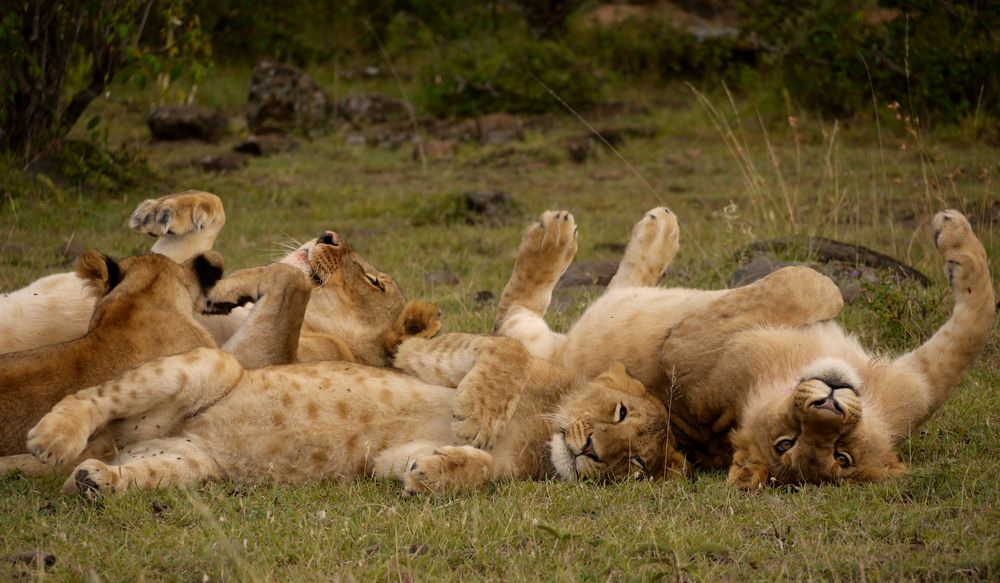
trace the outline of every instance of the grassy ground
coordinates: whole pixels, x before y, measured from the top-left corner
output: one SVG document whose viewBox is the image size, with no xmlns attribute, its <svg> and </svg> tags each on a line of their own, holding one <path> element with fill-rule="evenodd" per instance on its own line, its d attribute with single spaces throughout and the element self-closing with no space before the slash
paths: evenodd
<svg viewBox="0 0 1000 583">
<path fill-rule="evenodd" d="M 70 239 L 118 256 L 144 251 L 150 241 L 127 232 L 123 222 L 137 201 L 192 187 L 218 193 L 227 204 L 228 224 L 218 245 L 231 269 L 257 264 L 277 255 L 284 238 L 305 238 L 326 227 L 341 231 L 372 262 L 395 275 L 409 296 L 428 298 L 443 306 L 447 330 L 488 331 L 494 306 L 472 301 L 480 289 L 499 293 L 511 266 L 523 223 L 546 208 L 570 208 L 580 224 L 580 259 L 615 259 L 604 243 L 623 243 L 634 220 L 653 205 L 667 204 L 681 217 L 683 249 L 665 284 L 723 287 L 734 267 L 732 252 L 756 238 L 801 232 L 856 242 L 895 256 L 933 276 L 931 289 L 892 284 L 870 287 L 844 314 L 845 326 L 879 349 L 902 350 L 925 338 L 947 315 L 951 303 L 925 223 L 939 208 L 956 207 L 974 217 L 995 277 L 1000 273 L 1000 225 L 995 220 L 1000 161 L 997 150 L 961 140 L 960 132 L 928 134 L 898 123 L 839 126 L 798 114 L 795 124 L 759 124 L 751 100 L 730 101 L 716 93 L 703 100 L 684 88 L 628 96 L 650 112 L 621 119 L 587 118 L 601 127 L 642 125 L 657 130 L 654 138 L 629 140 L 620 150 L 630 167 L 609 152 L 578 166 L 566 154 L 562 140 L 587 130 L 569 115 L 553 116 L 521 142 L 503 146 L 461 146 L 454 160 L 420 165 L 407 149 L 395 151 L 349 146 L 340 131 L 230 173 L 208 174 L 192 169 L 168 170 L 168 164 L 227 146 L 146 143 L 142 109 L 113 98 L 93 106 L 110 124 L 110 142 L 140 147 L 157 176 L 147 187 L 114 191 L 62 188 L 5 173 L 0 222 L 0 289 L 9 290 L 62 268 L 58 248 Z M 215 484 L 198 488 L 138 493 L 96 503 L 58 495 L 58 481 L 0 476 L 0 557 L 37 548 L 59 559 L 44 578 L 59 580 L 164 580 L 497 579 L 622 580 L 665 578 L 681 580 L 808 579 L 888 580 L 995 579 L 999 576 L 1000 349 L 995 335 L 952 401 L 901 449 L 911 475 L 890 484 L 776 490 L 754 495 L 728 490 L 722 474 L 702 473 L 690 482 L 599 485 L 548 483 L 500 484 L 474 494 L 403 500 L 395 483 L 375 482 L 280 487 Z M 437 213 L 445 196 L 481 189 L 502 189 L 516 198 L 521 217 L 497 227 L 470 225 Z M 243 72 L 222 71 L 203 94 L 206 101 L 237 113 L 248 76 Z M 587 304 L 585 292 L 550 320 L 564 328 Z M 431 285 L 424 274 L 444 268 L 460 277 L 457 286 Z M 0 563 L 0 580 L 15 576 L 15 570 Z"/>
</svg>

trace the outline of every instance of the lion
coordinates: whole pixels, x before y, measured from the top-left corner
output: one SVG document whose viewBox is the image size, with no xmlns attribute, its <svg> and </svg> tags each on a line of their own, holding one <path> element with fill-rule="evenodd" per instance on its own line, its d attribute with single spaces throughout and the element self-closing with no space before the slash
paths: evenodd
<svg viewBox="0 0 1000 583">
<path fill-rule="evenodd" d="M 80 338 L 39 348 L 0 355 L 0 416 L 5 421 L 0 428 L 0 455 L 5 456 L 26 452 L 26 436 L 29 429 L 61 398 L 78 390 L 114 378 L 131 367 L 156 357 L 186 352 L 194 348 L 216 346 L 210 335 L 193 317 L 203 304 L 205 292 L 218 280 L 222 272 L 222 258 L 214 251 L 199 255 L 181 265 L 161 255 L 150 254 L 127 258 L 119 262 L 93 251 L 87 251 L 77 259 L 76 276 L 86 283 L 96 302 L 88 328 Z"/>
<path fill-rule="evenodd" d="M 337 359 L 381 366 L 390 364 L 400 333 L 393 327 L 400 318 L 427 321 L 428 304 L 408 304 L 395 280 L 360 257 L 343 237 L 332 231 L 326 231 L 288 254 L 278 262 L 300 269 L 314 284 L 297 346 L 299 360 Z M 0 298 L 0 353 L 23 350 L 78 338 L 85 333 L 94 305 L 94 299 L 84 292 L 84 283 L 77 274 L 59 274 L 43 278 L 28 286 Z M 141 202 L 128 221 L 133 230 L 158 238 L 151 251 L 181 262 L 210 250 L 226 221 L 223 203 L 215 194 L 199 191 L 187 191 Z M 218 345 L 227 350 L 241 341 L 237 333 L 252 307 L 234 309 L 229 315 L 198 316 L 200 323 L 210 332 Z"/>
<path fill-rule="evenodd" d="M 894 450 L 956 392 L 963 374 L 990 337 L 996 308 L 985 250 L 963 215 L 951 209 L 933 217 L 933 241 L 941 255 L 955 303 L 950 319 L 924 344 L 897 358 L 872 354 L 833 321 L 844 305 L 839 291 L 830 279 L 806 267 L 787 267 L 743 288 L 713 291 L 653 288 L 678 250 L 677 217 L 664 207 L 647 212 L 635 227 L 620 266 L 605 294 L 591 305 L 565 335 L 552 332 L 543 319 L 554 287 L 576 251 L 575 223 L 568 213 L 547 212 L 523 237 L 513 272 L 499 301 L 495 332 L 521 341 L 531 354 L 592 378 L 611 362 L 619 361 L 668 406 L 677 447 L 703 468 L 728 468 L 728 483 L 745 490 L 783 484 L 878 481 L 905 473 L 905 467 Z"/>
<path fill-rule="evenodd" d="M 390 477 L 403 481 L 405 494 L 476 488 L 489 481 L 505 479 L 576 478 L 619 479 L 638 476 L 666 478 L 684 470 L 684 458 L 670 448 L 667 408 L 618 363 L 589 381 L 546 360 L 531 357 L 521 343 L 513 339 L 453 333 L 431 338 L 420 336 L 402 338 L 395 354 L 395 370 L 348 362 L 326 361 L 247 369 L 234 354 L 208 347 L 150 362 L 109 381 L 64 398 L 30 431 L 27 444 L 34 457 L 58 470 L 75 465 L 64 486 L 64 492 L 108 493 L 217 480 L 296 482 L 327 479 L 352 480 L 367 476 Z M 78 463 L 99 432 L 146 422 L 150 419 L 172 420 L 171 431 L 158 437 L 121 443 L 109 458 L 94 457 Z M 265 273 L 249 274 L 228 289 L 221 283 L 209 293 L 209 303 L 224 306 L 234 305 L 245 289 L 269 280 Z M 283 318 L 269 318 L 273 334 L 296 338 L 301 317 L 287 313 Z"/>
</svg>

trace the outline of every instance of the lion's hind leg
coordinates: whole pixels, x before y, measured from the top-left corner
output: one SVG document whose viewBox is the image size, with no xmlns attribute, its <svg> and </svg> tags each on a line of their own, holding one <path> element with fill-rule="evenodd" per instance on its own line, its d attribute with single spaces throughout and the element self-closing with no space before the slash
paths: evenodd
<svg viewBox="0 0 1000 583">
<path fill-rule="evenodd" d="M 116 464 L 110 464 L 94 459 L 87 460 L 76 467 L 63 486 L 63 492 L 68 494 L 79 493 L 90 495 L 113 494 L 122 492 L 129 488 L 144 489 L 172 486 L 186 486 L 206 480 L 219 478 L 222 474 L 220 467 L 205 448 L 190 438 L 177 437 L 144 441 L 128 447 L 120 453 Z"/>
<path fill-rule="evenodd" d="M 676 216 L 667 207 L 657 207 L 649 211 L 637 222 L 632 231 L 630 239 L 616 273 L 608 285 L 608 289 L 631 287 L 650 287 L 655 285 L 669 266 L 679 249 L 679 228 Z"/>
<path fill-rule="evenodd" d="M 495 334 L 517 339 L 523 343 L 532 355 L 541 358 L 549 358 L 562 342 L 563 336 L 551 331 L 543 318 L 551 301 L 552 293 L 559 279 L 569 266 L 577 250 L 577 228 L 572 214 L 567 211 L 547 211 L 527 229 L 520 245 L 514 268 L 499 301 L 494 327 Z"/>
</svg>

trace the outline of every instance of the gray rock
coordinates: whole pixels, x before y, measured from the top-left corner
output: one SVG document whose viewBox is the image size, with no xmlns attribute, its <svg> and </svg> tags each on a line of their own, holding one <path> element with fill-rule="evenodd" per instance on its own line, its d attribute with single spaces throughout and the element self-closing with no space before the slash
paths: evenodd
<svg viewBox="0 0 1000 583">
<path fill-rule="evenodd" d="M 486 223 L 492 225 L 503 224 L 516 215 L 516 206 L 512 196 L 502 191 L 492 190 L 467 192 L 463 194 L 466 207 L 470 212 L 478 216 Z"/>
<path fill-rule="evenodd" d="M 334 105 L 327 94 L 311 78 L 298 68 L 266 59 L 259 62 L 253 70 L 247 108 L 247 121 L 250 131 L 255 134 L 274 132 L 290 133 L 299 130 L 310 137 L 327 130 Z"/>
<path fill-rule="evenodd" d="M 559 280 L 556 287 L 561 288 L 583 286 L 606 286 L 618 270 L 619 262 L 608 260 L 598 260 L 596 261 L 582 261 L 574 262 Z"/>
<path fill-rule="evenodd" d="M 254 135 L 233 147 L 234 151 L 255 156 L 268 156 L 274 154 L 290 151 L 298 147 L 298 141 L 288 134 L 276 133 L 268 133 L 270 134 Z"/>
<path fill-rule="evenodd" d="M 191 139 L 214 142 L 221 138 L 226 129 L 227 119 L 217 110 L 200 106 L 189 105 L 185 106 L 168 106 L 154 109 L 147 118 L 147 124 L 154 140 L 176 140 Z"/>
<path fill-rule="evenodd" d="M 481 307 L 494 302 L 496 298 L 494 293 L 489 290 L 481 290 L 474 293 L 473 301 L 477 307 Z"/>
<path fill-rule="evenodd" d="M 764 256 L 756 256 L 748 263 L 740 267 L 732 274 L 729 284 L 731 288 L 741 287 L 754 282 L 784 267 L 800 265 L 805 265 L 805 263 L 780 261 Z"/>
</svg>

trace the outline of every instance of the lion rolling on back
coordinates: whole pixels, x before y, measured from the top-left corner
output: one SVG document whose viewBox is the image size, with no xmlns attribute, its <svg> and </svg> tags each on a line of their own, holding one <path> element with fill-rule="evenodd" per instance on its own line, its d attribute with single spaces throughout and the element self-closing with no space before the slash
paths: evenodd
<svg viewBox="0 0 1000 583">
<path fill-rule="evenodd" d="M 679 448 L 704 467 L 729 467 L 729 483 L 745 489 L 774 484 L 881 480 L 906 471 L 893 449 L 943 405 L 958 386 L 963 373 L 988 340 L 996 310 L 985 251 L 961 213 L 947 210 L 933 217 L 934 242 L 942 256 L 956 305 L 950 318 L 925 344 L 896 359 L 876 357 L 830 320 L 843 308 L 840 293 L 829 279 L 806 267 L 784 268 L 744 288 L 712 291 L 652 288 L 677 251 L 677 221 L 671 211 L 661 208 L 650 211 L 636 226 L 620 268 L 604 296 L 592 304 L 566 335 L 551 332 L 543 319 L 555 283 L 571 262 L 576 243 L 556 234 L 568 227 L 548 212 L 526 232 L 513 273 L 500 301 L 496 331 L 524 342 L 531 353 L 592 377 L 610 362 L 618 361 L 670 406 L 672 427 Z"/>
</svg>

